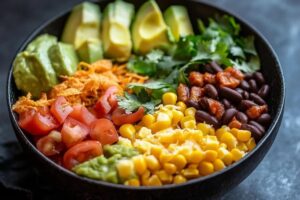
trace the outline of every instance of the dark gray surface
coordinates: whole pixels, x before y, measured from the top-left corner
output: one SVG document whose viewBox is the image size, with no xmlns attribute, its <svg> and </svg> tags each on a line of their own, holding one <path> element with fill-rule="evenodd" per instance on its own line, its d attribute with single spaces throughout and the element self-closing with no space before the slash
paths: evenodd
<svg viewBox="0 0 300 200">
<path fill-rule="evenodd" d="M 222 199 L 300 199 L 300 137 L 299 133 L 300 125 L 300 111 L 299 107 L 300 97 L 299 89 L 300 61 L 300 0 L 254 0 L 248 1 L 226 0 L 210 0 L 216 4 L 223 7 L 241 16 L 256 27 L 269 41 L 277 53 L 282 64 L 285 77 L 287 90 L 286 97 L 286 107 L 283 122 L 277 138 L 270 151 L 259 166 L 248 178 Z M 5 98 L 5 88 L 7 72 L 15 52 L 22 42 L 30 32 L 40 24 L 46 20 L 81 1 L 77 0 L 0 0 L 0 6 L 1 10 L 0 15 L 0 99 L 0 182 L 5 180 L 6 184 L 21 186 L 27 188 L 33 188 L 39 194 L 44 193 L 42 181 L 31 168 L 31 164 L 26 162 L 26 158 L 21 152 L 9 121 Z M 44 199 L 52 199 L 53 192 L 47 190 L 50 197 Z M 17 165 L 15 160 L 21 160 Z"/>
</svg>

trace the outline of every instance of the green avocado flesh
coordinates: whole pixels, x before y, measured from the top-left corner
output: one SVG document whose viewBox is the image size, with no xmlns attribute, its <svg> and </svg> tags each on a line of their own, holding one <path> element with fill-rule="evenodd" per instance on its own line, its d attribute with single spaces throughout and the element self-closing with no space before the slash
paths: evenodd
<svg viewBox="0 0 300 200">
<path fill-rule="evenodd" d="M 138 11 L 135 19 L 132 26 L 132 30 L 133 48 L 136 53 L 145 54 L 151 50 L 155 48 L 159 48 L 166 49 L 170 45 L 169 34 L 169 30 L 164 20 L 160 9 L 157 4 L 154 0 L 150 0 L 143 4 Z"/>
<path fill-rule="evenodd" d="M 116 59 L 119 61 L 127 61 L 131 54 L 132 44 L 130 32 L 130 26 L 132 19 L 134 15 L 134 6 L 131 4 L 119 0 L 115 1 L 115 2 L 108 4 L 104 11 L 102 29 L 102 37 L 104 52 L 106 57 Z"/>
<path fill-rule="evenodd" d="M 57 37 L 47 34 L 43 34 L 31 42 L 27 47 L 25 51 L 19 53 L 16 57 L 13 64 L 13 74 L 17 88 L 22 91 L 26 93 L 31 93 L 33 97 L 38 98 L 42 92 L 48 92 L 52 87 L 58 83 L 58 77 L 62 75 L 72 75 L 76 71 L 78 62 L 76 54 L 74 49 L 72 45 L 65 44 L 57 41 Z"/>
<path fill-rule="evenodd" d="M 101 180 L 113 183 L 121 183 L 125 180 L 121 180 L 118 175 L 117 167 L 119 163 L 129 159 L 130 158 L 138 154 L 137 150 L 136 150 L 132 147 L 130 147 L 126 146 L 119 142 L 118 144 L 110 145 L 105 145 L 104 148 L 104 155 L 97 157 L 80 164 L 76 166 L 72 169 L 78 175 L 87 177 L 99 180 Z M 132 177 L 136 176 L 132 173 Z"/>
<path fill-rule="evenodd" d="M 67 21 L 63 31 L 62 37 L 62 41 L 66 43 L 72 44 L 75 48 L 78 54 L 79 54 L 80 60 L 88 62 L 93 62 L 103 58 L 102 51 L 102 46 L 100 40 L 101 13 L 98 5 L 88 2 L 83 2 L 77 6 L 73 8 L 73 9 Z"/>
<path fill-rule="evenodd" d="M 66 75 L 69 76 L 75 73 L 77 68 L 78 60 L 76 53 L 73 46 L 72 45 L 59 42 L 51 47 L 49 50 L 49 56 L 53 67 L 58 76 L 62 75 Z"/>
<path fill-rule="evenodd" d="M 184 6 L 173 5 L 175 6 L 171 6 L 165 11 L 164 16 L 166 23 L 170 28 L 172 34 L 175 39 L 175 41 L 177 41 L 181 38 L 179 37 L 184 37 L 188 35 L 194 35 L 192 25 L 189 18 L 187 10 Z"/>
<path fill-rule="evenodd" d="M 46 92 L 53 86 L 58 83 L 57 76 L 55 71 L 52 66 L 49 58 L 48 53 L 49 48 L 57 43 L 57 38 L 50 35 L 46 34 L 41 36 L 40 36 L 30 43 L 26 49 L 26 50 L 18 54 L 14 61 L 13 66 L 13 73 L 17 88 L 25 92 L 29 92 L 35 97 L 39 97 L 41 92 Z"/>
</svg>

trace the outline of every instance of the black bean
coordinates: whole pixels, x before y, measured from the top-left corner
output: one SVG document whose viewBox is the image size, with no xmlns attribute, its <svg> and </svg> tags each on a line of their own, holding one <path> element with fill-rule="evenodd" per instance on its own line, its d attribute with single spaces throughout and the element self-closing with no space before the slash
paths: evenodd
<svg viewBox="0 0 300 200">
<path fill-rule="evenodd" d="M 257 120 L 257 122 L 263 125 L 267 125 L 271 122 L 271 118 L 270 114 L 266 113 L 262 114 Z"/>
<path fill-rule="evenodd" d="M 240 84 L 240 87 L 245 90 L 249 91 L 250 87 L 249 83 L 247 81 L 243 80 L 242 80 Z"/>
<path fill-rule="evenodd" d="M 242 123 L 247 123 L 248 122 L 248 118 L 246 114 L 242 112 L 237 112 L 236 116 L 235 114 L 236 119 Z"/>
<path fill-rule="evenodd" d="M 213 60 L 210 64 L 211 67 L 214 72 L 217 73 L 223 71 L 223 70 L 217 62 L 214 61 Z"/>
<path fill-rule="evenodd" d="M 266 84 L 264 85 L 259 89 L 258 94 L 259 96 L 263 98 L 267 97 L 267 96 L 269 92 L 270 87 Z"/>
<path fill-rule="evenodd" d="M 245 91 L 244 90 L 240 88 L 236 88 L 235 90 L 241 94 Z"/>
<path fill-rule="evenodd" d="M 212 99 L 217 99 L 218 97 L 218 92 L 216 88 L 211 84 L 206 84 L 204 88 L 205 94 L 209 97 L 214 98 Z"/>
<path fill-rule="evenodd" d="M 244 76 L 244 78 L 245 80 L 249 80 L 253 78 L 253 73 L 246 73 Z"/>
<path fill-rule="evenodd" d="M 227 109 L 232 107 L 231 103 L 226 99 L 223 99 L 222 102 L 225 108 Z"/>
<path fill-rule="evenodd" d="M 214 70 L 213 70 L 211 65 L 210 64 L 206 64 L 205 66 L 204 64 L 204 71 L 210 73 L 214 73 Z"/>
<path fill-rule="evenodd" d="M 215 127 L 219 127 L 219 123 L 217 119 L 213 116 L 212 116 L 208 113 L 204 111 L 198 110 L 195 115 L 196 116 L 196 120 L 199 122 L 203 122 L 213 125 Z"/>
<path fill-rule="evenodd" d="M 262 73 L 260 72 L 255 72 L 253 75 L 253 76 L 259 85 L 263 85 L 265 82 L 265 80 Z"/>
<path fill-rule="evenodd" d="M 187 100 L 186 103 L 188 107 L 194 107 L 196 109 L 200 109 L 200 107 L 198 103 L 198 102 L 191 100 Z"/>
<path fill-rule="evenodd" d="M 255 121 L 253 121 L 253 120 L 249 122 L 249 124 L 255 126 L 258 130 L 259 128 L 259 131 L 264 133 L 265 132 L 265 128 L 261 125 Z"/>
<path fill-rule="evenodd" d="M 258 105 L 253 102 L 254 101 L 248 100 L 242 100 L 239 106 L 239 109 L 242 110 L 246 110 L 251 107 L 256 105 Z"/>
<path fill-rule="evenodd" d="M 220 91 L 222 95 L 222 96 L 231 101 L 234 102 L 238 103 L 239 102 L 243 99 L 242 95 L 238 92 L 230 88 L 226 87 L 220 87 Z"/>
<path fill-rule="evenodd" d="M 250 99 L 252 100 L 259 105 L 263 105 L 267 103 L 261 98 L 261 97 L 254 93 L 250 93 Z"/>
<path fill-rule="evenodd" d="M 242 124 L 241 129 L 250 131 L 252 136 L 253 136 L 256 141 L 259 141 L 263 134 L 261 131 L 254 126 L 249 124 Z"/>
<path fill-rule="evenodd" d="M 250 87 L 250 91 L 255 92 L 257 92 L 257 84 L 255 80 L 254 79 L 250 79 L 248 82 Z"/>
<path fill-rule="evenodd" d="M 225 125 L 229 123 L 235 115 L 237 112 L 238 111 L 234 108 L 230 108 L 226 110 L 223 116 L 222 121 L 224 125 L 225 123 Z"/>
<path fill-rule="evenodd" d="M 249 99 L 249 93 L 246 91 L 245 90 L 242 94 L 244 99 Z"/>
<path fill-rule="evenodd" d="M 199 105 L 202 109 L 207 110 L 209 106 L 208 102 L 208 98 L 206 97 L 202 97 L 199 102 Z"/>
</svg>

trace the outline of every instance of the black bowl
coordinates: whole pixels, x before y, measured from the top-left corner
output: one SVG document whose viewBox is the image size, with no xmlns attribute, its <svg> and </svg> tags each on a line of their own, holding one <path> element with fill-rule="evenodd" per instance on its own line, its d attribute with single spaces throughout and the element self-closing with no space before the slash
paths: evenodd
<svg viewBox="0 0 300 200">
<path fill-rule="evenodd" d="M 242 29 L 242 34 L 255 36 L 255 44 L 261 59 L 262 65 L 262 71 L 271 87 L 270 97 L 268 102 L 273 120 L 265 135 L 259 142 L 256 148 L 239 161 L 219 172 L 207 176 L 192 180 L 180 185 L 169 185 L 158 187 L 131 187 L 94 180 L 78 176 L 71 172 L 56 164 L 38 151 L 33 144 L 20 128 L 17 122 L 18 118 L 11 108 L 21 94 L 17 89 L 12 74 L 12 66 L 9 72 L 7 84 L 7 100 L 10 112 L 9 112 L 11 121 L 18 139 L 25 151 L 36 164 L 38 169 L 46 172 L 49 181 L 53 181 L 57 187 L 73 191 L 73 194 L 79 193 L 89 199 L 163 199 L 206 199 L 220 196 L 227 192 L 236 186 L 242 181 L 254 170 L 264 157 L 271 146 L 276 136 L 281 123 L 283 113 L 285 93 L 284 84 L 284 78 L 280 64 L 274 51 L 264 37 L 254 28 L 239 17 L 229 12 L 210 4 L 192 0 L 178 1 L 180 0 L 158 0 L 159 5 L 163 10 L 172 4 L 181 4 L 187 7 L 194 26 L 197 18 L 206 19 L 213 17 L 216 13 L 233 15 L 241 25 Z M 20 47 L 19 51 L 24 50 L 28 43 L 40 34 L 47 33 L 60 37 L 65 22 L 69 14 L 70 10 L 48 21 L 35 30 Z M 103 10 L 108 1 L 106 0 L 101 0 L 97 2 Z M 138 0 L 131 1 L 138 7 L 143 3 Z"/>
</svg>

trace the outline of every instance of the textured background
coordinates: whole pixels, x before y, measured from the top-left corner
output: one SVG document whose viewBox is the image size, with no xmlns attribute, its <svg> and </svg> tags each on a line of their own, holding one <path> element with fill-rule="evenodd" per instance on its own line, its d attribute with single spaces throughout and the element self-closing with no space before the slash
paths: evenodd
<svg viewBox="0 0 300 200">
<path fill-rule="evenodd" d="M 300 199 L 300 151 L 300 137 L 299 133 L 300 125 L 300 111 L 299 107 L 300 97 L 299 90 L 297 89 L 300 72 L 300 44 L 299 40 L 300 36 L 300 0 L 254 0 L 248 1 L 226 0 L 210 0 L 216 4 L 223 7 L 236 14 L 240 15 L 262 32 L 274 48 L 278 55 L 282 65 L 286 81 L 287 95 L 285 112 L 283 122 L 277 138 L 269 153 L 254 172 L 243 182 L 233 190 L 223 197 L 223 199 L 247 199 L 251 200 L 258 199 Z M 30 199 L 32 195 L 35 199 L 56 199 L 63 196 L 60 194 L 56 195 L 48 188 L 51 188 L 42 177 L 38 176 L 32 166 L 27 160 L 17 142 L 11 126 L 9 120 L 6 103 L 5 86 L 7 72 L 16 50 L 32 30 L 46 20 L 79 2 L 79 0 L 1 0 L 0 3 L 1 10 L 0 15 L 0 67 L 0 189 L 5 187 L 6 194 L 13 195 L 20 194 L 25 195 Z M 0 191 L 2 200 L 4 193 Z"/>
</svg>

